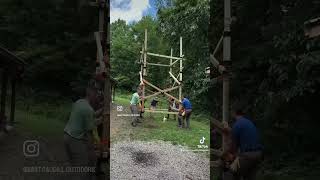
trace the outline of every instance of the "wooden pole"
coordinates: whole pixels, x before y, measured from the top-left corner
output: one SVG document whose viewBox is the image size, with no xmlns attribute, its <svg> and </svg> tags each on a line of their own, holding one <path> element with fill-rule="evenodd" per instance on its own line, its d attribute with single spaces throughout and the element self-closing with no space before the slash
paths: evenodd
<svg viewBox="0 0 320 180">
<path fill-rule="evenodd" d="M 153 113 L 166 114 L 170 114 L 177 115 L 178 113 L 179 112 L 175 112 L 163 111 L 149 110 L 146 109 L 145 112 Z"/>
<path fill-rule="evenodd" d="M 181 85 L 181 82 L 175 77 L 174 76 L 170 71 L 169 74 L 175 82 L 179 85 Z"/>
<path fill-rule="evenodd" d="M 13 79 L 11 81 L 11 100 L 10 115 L 10 124 L 13 125 L 14 123 L 15 113 L 15 109 L 16 93 L 16 79 L 14 76 Z"/>
<path fill-rule="evenodd" d="M 103 61 L 104 58 L 103 49 L 102 43 L 104 38 L 102 37 L 100 32 L 95 32 L 94 34 L 95 36 L 97 48 L 97 57 L 99 65 L 100 65 L 98 70 L 96 71 L 99 73 L 103 72 L 105 69 L 105 63 Z"/>
<path fill-rule="evenodd" d="M 167 64 L 163 64 L 153 63 L 147 63 L 147 65 L 158 66 L 166 67 L 170 67 L 171 69 L 171 66 Z"/>
<path fill-rule="evenodd" d="M 152 84 L 144 79 L 143 78 L 143 82 L 148 85 L 159 91 L 163 93 L 170 98 L 171 98 L 177 101 L 178 102 L 180 102 L 180 100 L 169 94 L 163 91 L 163 90 L 156 86 Z"/>
<path fill-rule="evenodd" d="M 175 60 L 175 61 L 171 63 L 171 67 L 172 66 L 180 60 Z"/>
<path fill-rule="evenodd" d="M 141 75 L 144 71 L 143 68 L 144 70 L 143 66 L 144 68 L 144 45 L 142 45 L 142 46 L 141 50 L 142 48 L 141 54 L 142 52 L 140 59 L 140 70 L 141 74 L 140 72 Z"/>
<path fill-rule="evenodd" d="M 146 76 L 147 76 L 147 69 L 146 71 L 147 64 L 147 37 L 148 39 L 147 33 L 147 29 L 145 29 L 145 33 L 144 46 L 144 56 L 143 71 L 143 77 Z"/>
<path fill-rule="evenodd" d="M 219 72 L 223 74 L 226 70 L 224 66 L 220 64 L 218 60 L 215 58 L 213 54 L 210 54 L 210 59 L 213 65 L 217 68 Z"/>
<path fill-rule="evenodd" d="M 153 92 L 153 94 L 143 97 L 146 99 L 156 96 L 160 94 L 174 90 L 180 87 L 177 86 L 175 87 L 174 87 L 162 90 L 162 91 L 157 92 Z"/>
<path fill-rule="evenodd" d="M 231 23 L 231 0 L 225 0 L 224 3 L 224 28 L 223 49 L 223 63 L 224 67 L 228 70 L 230 65 L 231 65 L 231 27 L 230 29 Z M 230 117 L 229 100 L 229 92 L 230 84 L 229 73 L 225 72 L 223 75 L 223 108 L 222 118 L 224 123 L 228 123 Z M 224 151 L 227 147 L 227 140 L 223 135 L 223 149 Z"/>
<path fill-rule="evenodd" d="M 225 36 L 221 36 L 221 37 L 218 42 L 214 50 L 213 55 L 214 57 L 219 49 L 220 49 L 222 41 L 223 41 L 223 37 Z"/>
<path fill-rule="evenodd" d="M 172 73 L 173 60 L 174 59 L 170 58 L 170 65 L 169 74 Z M 172 58 L 173 54 L 173 50 L 171 47 L 170 51 L 170 55 Z M 170 83 L 172 83 L 173 85 L 174 82 L 171 78 Z M 177 61 L 177 60 L 176 59 L 176 61 Z"/>
<path fill-rule="evenodd" d="M 150 56 L 160 57 L 163 58 L 170 59 L 179 60 L 183 60 L 183 58 L 171 56 L 163 55 L 149 52 L 145 53 Z M 139 52 L 144 54 L 144 51 L 141 51 Z"/>
<path fill-rule="evenodd" d="M 174 81 L 172 87 L 174 87 L 176 83 L 176 81 Z M 177 76 L 177 80 L 179 78 L 180 74 L 180 72 Z"/>
<path fill-rule="evenodd" d="M 110 162 L 110 107 L 112 90 L 110 78 L 110 34 L 109 30 L 110 30 L 109 26 L 110 22 L 110 0 L 96 0 L 98 1 L 89 3 L 90 5 L 95 6 L 99 8 L 99 19 L 98 32 L 95 34 L 97 46 L 97 58 L 99 61 L 99 66 L 96 67 L 96 72 L 99 73 L 104 72 L 105 77 L 105 81 L 101 84 L 101 89 L 104 93 L 103 120 L 101 124 L 102 128 L 101 146 L 99 146 L 99 156 L 97 159 L 97 167 L 96 171 L 98 172 L 102 171 L 104 175 L 98 177 L 98 179 L 102 179 L 109 178 L 110 167 L 108 162 Z"/>
<path fill-rule="evenodd" d="M 8 72 L 7 70 L 3 70 L 2 74 L 2 78 L 1 93 L 1 101 L 0 106 L 1 104 L 0 111 L 0 132 L 3 128 L 3 121 L 5 116 L 6 106 L 7 87 L 8 81 Z"/>
<path fill-rule="evenodd" d="M 179 73 L 180 71 L 179 82 L 180 80 L 179 89 L 179 100 L 183 99 L 182 98 L 182 72 L 183 68 L 182 59 L 180 59 L 180 69 Z M 182 37 L 180 37 L 180 58 L 183 58 L 183 54 L 182 49 L 183 45 L 182 44 Z"/>
<path fill-rule="evenodd" d="M 107 143 L 104 150 L 105 151 L 109 154 L 111 153 L 109 152 L 110 146 L 110 140 L 109 142 L 110 136 L 110 113 L 111 93 L 110 68 L 111 67 L 110 62 L 110 34 L 109 30 L 110 16 L 110 1 L 106 0 L 105 5 L 100 9 L 101 13 L 100 18 L 104 25 L 102 27 L 101 32 L 104 32 L 104 34 L 106 38 L 102 38 L 104 43 L 102 44 L 104 45 L 105 59 L 106 67 L 105 65 L 106 72 L 105 87 L 104 91 L 106 100 L 105 101 L 105 109 L 104 138 L 104 142 L 108 142 Z M 107 17 L 107 21 L 106 21 L 104 17 Z"/>
<path fill-rule="evenodd" d="M 173 49 L 171 47 L 170 56 L 171 56 L 170 61 L 170 68 L 169 72 L 172 73 L 172 64 L 173 58 L 172 60 L 173 53 Z"/>
</svg>

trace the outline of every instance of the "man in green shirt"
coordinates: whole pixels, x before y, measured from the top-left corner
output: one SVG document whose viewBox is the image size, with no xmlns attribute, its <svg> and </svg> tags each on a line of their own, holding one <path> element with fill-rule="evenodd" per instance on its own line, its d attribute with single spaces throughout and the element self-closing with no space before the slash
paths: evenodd
<svg viewBox="0 0 320 180">
<path fill-rule="evenodd" d="M 71 113 L 68 121 L 65 127 L 64 132 L 64 142 L 67 154 L 68 157 L 72 166 L 95 167 L 95 163 L 96 159 L 95 154 L 93 140 L 93 130 L 95 127 L 95 113 L 92 107 L 96 103 L 97 99 L 97 90 L 94 88 L 88 87 L 84 98 L 78 100 L 73 104 Z M 86 179 L 90 179 L 90 174 L 86 173 L 76 175 L 80 178 Z"/>
<path fill-rule="evenodd" d="M 130 109 L 132 114 L 133 120 L 132 125 L 135 126 L 137 122 L 141 122 L 139 120 L 139 112 L 138 108 L 141 94 L 142 94 L 140 89 L 138 89 L 137 92 L 135 92 L 132 96 L 130 103 Z"/>
</svg>

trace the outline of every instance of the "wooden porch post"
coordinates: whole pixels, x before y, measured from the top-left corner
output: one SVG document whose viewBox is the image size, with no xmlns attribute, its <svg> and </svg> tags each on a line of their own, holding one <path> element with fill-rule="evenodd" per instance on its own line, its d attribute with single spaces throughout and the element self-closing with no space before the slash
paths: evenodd
<svg viewBox="0 0 320 180">
<path fill-rule="evenodd" d="M 223 42 L 223 64 L 227 70 L 227 71 L 223 73 L 223 101 L 222 110 L 223 108 L 222 117 L 222 121 L 227 124 L 229 122 L 230 116 L 230 107 L 229 103 L 230 89 L 230 81 L 229 72 L 231 64 L 231 0 L 225 0 L 224 3 L 224 32 L 223 37 L 224 35 Z M 227 149 L 228 144 L 227 140 L 224 135 L 223 138 L 223 150 Z"/>
<path fill-rule="evenodd" d="M 16 93 L 16 79 L 14 76 L 13 79 L 11 81 L 11 101 L 10 116 L 10 125 L 13 125 L 14 123 L 15 113 L 15 109 Z"/>
<path fill-rule="evenodd" d="M 2 73 L 2 78 L 1 93 L 0 114 L 0 129 L 3 129 L 3 121 L 5 116 L 6 106 L 7 87 L 8 81 L 8 72 L 5 68 Z"/>
</svg>

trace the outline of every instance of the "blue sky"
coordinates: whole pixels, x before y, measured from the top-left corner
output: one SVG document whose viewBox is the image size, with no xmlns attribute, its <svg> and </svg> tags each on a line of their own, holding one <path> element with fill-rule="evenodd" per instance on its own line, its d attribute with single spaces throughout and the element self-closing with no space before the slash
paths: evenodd
<svg viewBox="0 0 320 180">
<path fill-rule="evenodd" d="M 156 0 L 111 0 L 111 9 L 110 14 L 111 22 L 113 22 L 119 19 L 125 20 L 128 23 L 135 21 L 139 21 L 143 16 L 150 15 L 154 17 L 156 17 L 156 11 L 157 13 L 156 6 Z"/>
</svg>

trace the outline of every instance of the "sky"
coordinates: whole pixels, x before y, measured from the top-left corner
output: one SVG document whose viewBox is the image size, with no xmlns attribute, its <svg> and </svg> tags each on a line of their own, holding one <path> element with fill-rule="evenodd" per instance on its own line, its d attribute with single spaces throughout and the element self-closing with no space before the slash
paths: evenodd
<svg viewBox="0 0 320 180">
<path fill-rule="evenodd" d="M 111 23 L 119 19 L 125 20 L 128 24 L 135 21 L 139 21 L 143 16 L 150 15 L 154 17 L 156 17 L 156 11 L 157 13 L 156 6 L 156 0 L 111 0 L 111 6 L 110 17 Z"/>
</svg>

